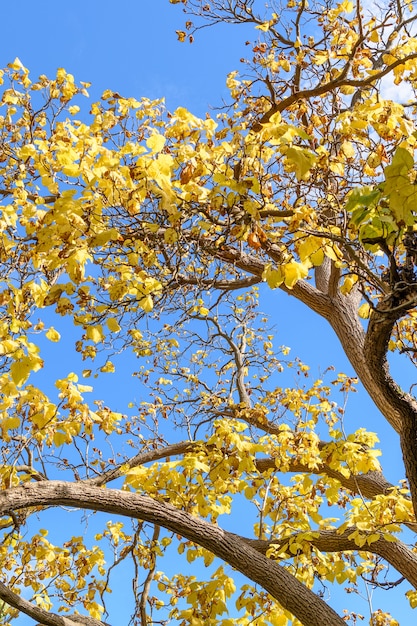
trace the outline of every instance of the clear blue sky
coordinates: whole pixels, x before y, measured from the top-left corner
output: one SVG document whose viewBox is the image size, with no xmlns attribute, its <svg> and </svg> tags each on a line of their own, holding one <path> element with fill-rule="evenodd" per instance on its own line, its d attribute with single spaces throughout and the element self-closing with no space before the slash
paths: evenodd
<svg viewBox="0 0 417 626">
<path fill-rule="evenodd" d="M 58 2 L 51 0 L 15 0 L 3 13 L 3 25 L 0 46 L 0 67 L 4 66 L 18 56 L 34 78 L 41 74 L 54 75 L 58 67 L 63 67 L 79 80 L 92 82 L 90 101 L 96 100 L 104 90 L 109 88 L 126 96 L 156 98 L 165 97 L 168 109 L 185 106 L 201 117 L 210 106 L 220 106 L 227 95 L 225 80 L 227 73 L 240 67 L 239 59 L 249 52 L 244 40 L 257 37 L 253 31 L 245 32 L 242 27 L 218 27 L 200 30 L 194 44 L 179 43 L 174 30 L 183 28 L 184 17 L 180 5 L 170 5 L 167 0 L 115 0 Z M 272 294 L 265 289 L 261 307 L 270 313 L 278 332 L 278 343 L 291 346 L 294 352 L 318 374 L 330 365 L 349 374 L 353 372 L 326 323 L 311 314 L 306 325 L 303 307 L 284 295 Z M 346 425 L 350 431 L 363 425 L 362 416 L 366 416 L 367 428 L 378 432 L 385 448 L 384 465 L 388 478 L 395 481 L 402 477 L 398 455 L 392 443 L 396 436 L 389 427 L 384 426 L 375 409 L 362 393 L 354 395 L 349 404 Z M 401 593 L 392 602 L 393 612 L 403 626 L 412 623 L 412 615 Z M 395 371 L 404 373 L 402 384 L 405 389 L 413 382 L 409 368 L 398 362 Z M 367 604 L 358 598 L 358 611 L 366 614 Z M 115 410 L 124 410 L 125 406 L 115 406 Z M 405 609 L 393 609 L 396 603 Z M 120 393 L 113 400 L 120 403 Z M 22 625 L 29 624 L 29 620 L 23 620 Z"/>
<path fill-rule="evenodd" d="M 91 94 L 93 101 L 106 89 L 112 89 L 128 96 L 156 98 L 165 96 L 169 109 L 186 104 L 197 114 L 204 114 L 209 104 L 221 104 L 221 96 L 226 95 L 225 74 L 239 66 L 239 59 L 247 52 L 241 28 L 201 29 L 195 44 L 179 44 L 174 30 L 183 28 L 185 18 L 179 5 L 170 5 L 167 0 L 128 0 L 91 2 L 78 0 L 59 3 L 48 0 L 40 0 L 34 4 L 31 0 L 16 0 L 3 30 L 0 48 L 0 63 L 2 67 L 17 56 L 36 75 L 43 73 L 52 76 L 58 67 L 63 67 L 78 79 L 92 82 Z"/>
</svg>

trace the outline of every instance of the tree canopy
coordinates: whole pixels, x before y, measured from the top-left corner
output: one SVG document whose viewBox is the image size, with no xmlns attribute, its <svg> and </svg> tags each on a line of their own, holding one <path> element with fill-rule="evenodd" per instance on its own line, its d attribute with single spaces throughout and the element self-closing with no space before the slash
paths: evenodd
<svg viewBox="0 0 417 626">
<path fill-rule="evenodd" d="M 55 77 L 33 78 L 18 58 L 1 72 L 0 131 L 0 330 L 1 526 L 0 613 L 3 626 L 19 622 L 19 615 L 46 626 L 117 624 L 117 616 L 106 611 L 106 602 L 118 570 L 132 572 L 132 624 L 339 626 L 360 623 L 353 596 L 362 579 L 382 588 L 402 584 L 404 602 L 417 607 L 417 556 L 414 545 L 417 505 L 417 402 L 390 373 L 388 358 L 391 352 L 416 365 L 417 245 L 417 97 L 417 15 L 412 2 L 365 3 L 295 0 L 266 6 L 253 0 L 170 0 L 184 9 L 185 24 L 177 29 L 178 40 L 191 43 L 203 26 L 220 24 L 253 26 L 241 69 L 226 77 L 231 97 L 201 119 L 185 108 L 167 111 L 162 100 L 136 99 L 107 89 L 99 102 L 87 104 L 88 86 L 60 68 Z M 318 314 L 335 333 L 356 375 L 328 372 L 316 380 L 307 366 L 281 346 L 258 301 L 265 292 L 284 309 L 289 296 L 305 305 L 305 321 Z M 363 427 L 351 433 L 344 419 L 346 399 L 359 382 L 396 434 L 404 463 L 403 481 L 392 485 L 384 475 L 374 427 L 363 416 Z M 387 604 L 365 617 L 372 626 L 398 625 L 387 593 Z M 113 408 L 94 396 L 94 384 L 116 385 L 119 404 Z M 54 359 L 71 362 L 71 350 L 85 365 L 55 381 Z M 344 611 L 324 594 L 327 584 L 347 588 Z M 123 367 L 128 353 L 136 358 L 132 379 Z M 62 542 L 51 538 L 51 523 L 60 525 Z M 176 560 L 176 573 L 164 573 L 164 561 Z M 332 361 L 323 336 L 323 368 Z M 94 526 L 94 538 L 80 530 L 80 523 Z M 194 561 L 199 564 L 192 575 L 185 573 Z"/>
</svg>

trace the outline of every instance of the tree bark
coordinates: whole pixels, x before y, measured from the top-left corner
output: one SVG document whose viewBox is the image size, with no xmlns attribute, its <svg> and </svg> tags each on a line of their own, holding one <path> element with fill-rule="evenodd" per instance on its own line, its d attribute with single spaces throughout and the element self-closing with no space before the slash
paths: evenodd
<svg viewBox="0 0 417 626">
<path fill-rule="evenodd" d="M 214 525 L 199 519 L 166 503 L 162 503 L 145 496 L 141 496 L 133 493 L 106 489 L 80 482 L 75 484 L 58 481 L 46 481 L 35 483 L 28 483 L 23 486 L 9 489 L 0 493 L 0 514 L 8 515 L 8 511 L 40 506 L 61 505 L 111 513 L 151 522 L 183 536 L 210 551 L 262 587 L 305 626 L 343 626 L 344 620 L 320 598 L 291 575 L 286 569 L 262 555 L 240 538 Z"/>
<path fill-rule="evenodd" d="M 356 529 L 352 527 L 347 529 L 340 535 L 337 530 L 324 530 L 318 531 L 318 537 L 314 537 L 305 542 L 323 552 L 361 551 L 368 552 L 381 556 L 385 561 L 391 565 L 412 585 L 417 589 L 417 554 L 400 541 L 391 542 L 381 538 L 373 542 L 369 545 L 366 544 L 361 548 L 349 537 Z M 273 546 L 281 547 L 296 539 L 297 535 L 279 541 L 271 540 L 264 540 L 246 539 L 247 543 L 261 553 L 266 554 L 267 550 Z"/>
</svg>

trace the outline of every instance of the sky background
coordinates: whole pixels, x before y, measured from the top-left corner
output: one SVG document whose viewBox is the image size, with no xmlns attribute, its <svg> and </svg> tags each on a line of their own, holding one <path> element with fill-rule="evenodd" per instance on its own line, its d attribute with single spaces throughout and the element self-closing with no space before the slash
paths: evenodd
<svg viewBox="0 0 417 626">
<path fill-rule="evenodd" d="M 49 0 L 27 1 L 16 0 L 5 18 L 0 45 L 0 68 L 18 57 L 29 70 L 34 80 L 40 73 L 53 77 L 58 67 L 63 67 L 79 81 L 91 81 L 90 102 L 94 102 L 106 88 L 128 97 L 165 98 L 168 110 L 183 105 L 201 117 L 211 107 L 219 107 L 227 96 L 225 81 L 227 73 L 240 67 L 240 58 L 248 54 L 247 39 L 255 40 L 257 33 L 245 27 L 219 26 L 198 31 L 194 44 L 178 43 L 175 30 L 182 29 L 185 18 L 180 5 L 170 5 L 167 0 L 126 0 L 93 2 L 77 0 L 68 3 Z M 262 290 L 261 309 L 270 314 L 277 331 L 277 343 L 290 346 L 293 354 L 308 364 L 317 376 L 330 365 L 352 376 L 353 372 L 332 332 L 324 321 L 310 313 L 306 324 L 305 307 L 284 294 L 272 293 L 266 288 Z M 377 411 L 363 393 L 357 393 L 349 401 L 345 427 L 350 432 L 366 423 L 368 429 L 379 433 L 384 454 L 383 463 L 387 477 L 394 482 L 402 477 L 397 436 L 380 418 Z M 407 608 L 407 602 L 400 591 L 391 604 L 393 613 L 403 626 L 411 624 L 416 615 Z M 413 372 L 404 360 L 396 359 L 393 371 L 400 377 L 403 388 L 408 389 L 414 381 Z M 60 353 L 62 343 L 48 347 L 56 360 L 54 367 L 62 371 L 56 376 L 66 376 L 71 364 Z M 106 392 L 114 410 L 126 410 L 120 391 L 112 394 L 107 385 Z M 358 598 L 357 611 L 367 614 L 367 602 Z M 23 619 L 18 623 L 29 626 L 31 620 Z M 90 104 L 86 100 L 85 104 L 87 112 Z M 374 601 L 374 609 L 378 608 L 378 601 Z M 112 626 L 124 626 L 124 621 Z"/>
</svg>

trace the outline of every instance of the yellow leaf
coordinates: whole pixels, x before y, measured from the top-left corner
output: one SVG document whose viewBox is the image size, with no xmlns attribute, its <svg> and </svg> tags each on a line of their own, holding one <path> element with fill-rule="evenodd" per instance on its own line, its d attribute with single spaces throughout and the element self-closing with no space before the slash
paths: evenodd
<svg viewBox="0 0 417 626">
<path fill-rule="evenodd" d="M 289 72 L 291 68 L 291 65 L 288 59 L 283 59 L 279 61 L 279 65 L 285 72 Z"/>
<path fill-rule="evenodd" d="M 256 29 L 258 29 L 264 32 L 266 32 L 269 30 L 270 26 L 270 22 L 265 22 L 256 26 Z"/>
<path fill-rule="evenodd" d="M 19 58 L 17 56 L 14 61 L 8 65 L 11 69 L 17 70 L 21 70 L 27 72 L 27 70 L 23 65 Z"/>
<path fill-rule="evenodd" d="M 67 440 L 68 439 L 68 435 L 59 431 L 57 431 L 56 433 L 55 431 L 53 438 L 54 444 L 58 447 L 64 444 Z"/>
<path fill-rule="evenodd" d="M 344 141 L 341 146 L 340 149 L 343 154 L 348 158 L 353 158 L 355 155 L 355 150 L 354 146 L 351 142 L 347 141 Z"/>
<path fill-rule="evenodd" d="M 290 289 L 296 284 L 299 279 L 305 278 L 308 274 L 308 264 L 304 263 L 298 263 L 293 261 L 284 266 L 284 271 L 285 275 L 284 282 L 286 286 Z"/>
<path fill-rule="evenodd" d="M 86 334 L 87 338 L 91 340 L 95 343 L 98 343 L 102 341 L 104 337 L 103 330 L 101 325 L 97 325 L 95 326 L 91 326 L 87 327 Z"/>
<path fill-rule="evenodd" d="M 10 367 L 10 370 L 13 382 L 18 386 L 22 385 L 27 380 L 29 376 L 31 371 L 37 371 L 42 367 L 43 363 L 41 359 L 32 356 L 28 356 L 12 363 Z"/>
<path fill-rule="evenodd" d="M 346 295 L 350 293 L 353 287 L 356 283 L 358 280 L 358 276 L 356 275 L 348 275 L 341 286 L 340 290 L 342 294 Z"/>
<path fill-rule="evenodd" d="M 110 241 L 117 241 L 119 238 L 119 232 L 115 228 L 111 228 L 100 233 L 91 239 L 90 246 L 103 246 Z"/>
<path fill-rule="evenodd" d="M 285 152 L 286 160 L 290 163 L 292 172 L 294 171 L 298 180 L 307 180 L 311 169 L 317 160 L 317 157 L 310 151 L 306 149 L 292 146 Z"/>
<path fill-rule="evenodd" d="M 364 303 L 359 307 L 358 312 L 359 317 L 363 318 L 364 319 L 368 319 L 370 316 L 371 311 L 370 306 L 368 303 Z"/>
<path fill-rule="evenodd" d="M 139 300 L 138 304 L 145 312 L 149 312 L 152 311 L 153 307 L 153 302 L 152 297 L 149 295 Z"/>
<path fill-rule="evenodd" d="M 107 326 L 111 332 L 118 332 L 122 329 L 121 328 L 116 318 L 112 317 L 111 317 L 106 320 L 106 322 Z"/>
<path fill-rule="evenodd" d="M 59 342 L 59 341 L 61 337 L 59 332 L 54 329 L 54 327 L 50 327 L 45 336 L 51 341 L 54 342 Z"/>
<path fill-rule="evenodd" d="M 303 262 L 309 260 L 314 266 L 318 266 L 322 264 L 324 259 L 324 252 L 322 248 L 322 240 L 312 236 L 309 236 L 304 239 L 298 245 L 298 253 L 301 261 Z"/>
<path fill-rule="evenodd" d="M 413 590 L 409 590 L 411 591 L 406 592 L 405 596 L 406 595 L 410 603 L 411 608 L 416 608 L 417 606 L 417 591 Z"/>
<path fill-rule="evenodd" d="M 344 172 L 344 165 L 342 162 L 336 161 L 332 161 L 329 166 L 331 171 L 336 174 L 343 176 Z"/>
<path fill-rule="evenodd" d="M 314 56 L 314 64 L 317 65 L 321 65 L 328 61 L 329 56 L 329 52 L 326 50 L 322 51 L 318 51 Z"/>
<path fill-rule="evenodd" d="M 146 141 L 146 144 L 149 149 L 153 152 L 160 152 L 163 148 L 165 144 L 165 140 L 166 141 L 164 136 L 158 133 L 154 132 Z"/>
<path fill-rule="evenodd" d="M 274 289 L 280 286 L 284 281 L 284 275 L 282 270 L 280 267 L 275 269 L 269 266 L 267 266 L 264 271 L 262 275 L 262 279 L 268 284 L 271 289 Z"/>
<path fill-rule="evenodd" d="M 20 426 L 20 418 L 16 417 L 10 417 L 2 420 L 0 425 L 3 432 L 3 436 L 4 436 L 4 432 L 10 430 L 17 428 Z"/>
<path fill-rule="evenodd" d="M 100 369 L 101 372 L 106 373 L 113 373 L 115 372 L 115 368 L 114 364 L 110 361 L 107 361 L 104 366 L 103 365 Z"/>
<path fill-rule="evenodd" d="M 166 243 L 175 243 L 178 239 L 178 234 L 176 230 L 172 228 L 168 228 L 164 233 L 164 239 Z"/>
</svg>

